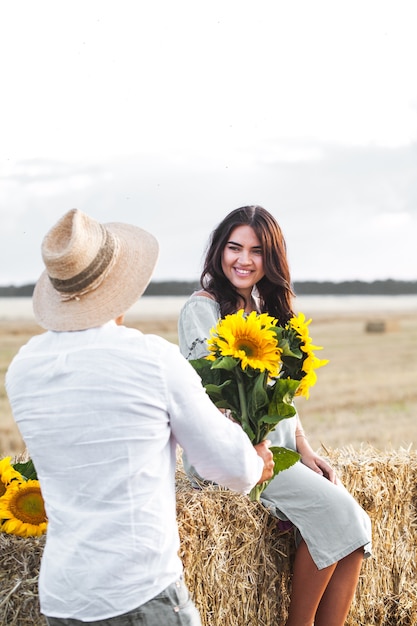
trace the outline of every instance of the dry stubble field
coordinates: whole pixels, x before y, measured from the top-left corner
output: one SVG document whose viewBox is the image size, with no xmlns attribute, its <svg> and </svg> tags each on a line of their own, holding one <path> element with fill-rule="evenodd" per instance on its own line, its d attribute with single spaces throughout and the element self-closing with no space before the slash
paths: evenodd
<svg viewBox="0 0 417 626">
<path fill-rule="evenodd" d="M 369 444 L 378 450 L 414 446 L 417 436 L 417 317 L 410 313 L 384 315 L 385 330 L 381 332 L 367 332 L 366 328 L 369 321 L 380 318 L 369 314 L 329 315 L 315 314 L 310 328 L 313 342 L 325 348 L 317 355 L 330 360 L 329 364 L 318 371 L 318 383 L 311 391 L 310 400 L 298 399 L 297 406 L 312 446 L 318 450 L 322 444 L 327 450 L 350 446 L 358 450 L 363 444 Z M 21 452 L 25 448 L 14 423 L 4 387 L 4 376 L 11 359 L 21 346 L 34 334 L 43 331 L 33 323 L 0 321 L 0 457 Z M 161 320 L 144 320 L 127 319 L 127 325 L 140 328 L 143 332 L 158 334 L 173 342 L 177 341 L 176 318 Z"/>
</svg>

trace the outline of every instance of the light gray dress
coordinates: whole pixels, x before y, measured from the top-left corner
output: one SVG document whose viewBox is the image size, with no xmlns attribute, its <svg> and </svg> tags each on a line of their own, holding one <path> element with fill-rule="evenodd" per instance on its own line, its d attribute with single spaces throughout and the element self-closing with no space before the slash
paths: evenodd
<svg viewBox="0 0 417 626">
<path fill-rule="evenodd" d="M 372 535 L 370 519 L 367 514 L 341 484 L 336 485 L 310 469 L 301 462 L 297 462 L 294 466 L 278 474 L 269 484 L 262 494 L 261 501 L 278 519 L 291 521 L 307 545 L 310 553 L 319 570 L 338 561 L 360 547 L 364 548 L 364 557 L 370 556 Z M 215 327 L 220 317 L 219 305 L 213 300 L 205 296 L 193 294 L 187 301 L 180 312 L 178 327 L 179 344 L 182 354 L 188 359 L 200 358 L 207 354 L 206 340 L 209 336 L 211 328 Z M 267 435 L 273 446 L 281 446 L 296 450 L 295 430 L 297 418 L 295 416 L 279 423 L 275 430 Z M 185 458 L 184 467 L 191 481 L 196 474 Z"/>
</svg>

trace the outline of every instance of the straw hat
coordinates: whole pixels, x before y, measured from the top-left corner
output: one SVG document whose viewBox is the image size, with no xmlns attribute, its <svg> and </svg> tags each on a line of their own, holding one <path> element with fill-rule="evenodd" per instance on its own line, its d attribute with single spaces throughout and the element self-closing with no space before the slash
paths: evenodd
<svg viewBox="0 0 417 626">
<path fill-rule="evenodd" d="M 42 243 L 42 256 L 46 268 L 35 286 L 33 297 L 33 307 L 36 320 L 44 329 L 60 331 L 83 330 L 101 325 L 125 313 L 144 292 L 151 278 L 158 256 L 158 243 L 152 235 L 138 227 L 122 223 L 101 224 L 76 208 L 66 213 L 46 235 Z"/>
</svg>

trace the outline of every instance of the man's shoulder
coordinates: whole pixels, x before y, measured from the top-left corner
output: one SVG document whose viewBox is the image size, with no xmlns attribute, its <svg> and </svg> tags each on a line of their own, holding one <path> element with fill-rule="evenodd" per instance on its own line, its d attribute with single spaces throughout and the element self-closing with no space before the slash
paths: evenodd
<svg viewBox="0 0 417 626">
<path fill-rule="evenodd" d="M 131 348 L 134 350 L 140 346 L 142 351 L 145 350 L 150 354 L 158 354 L 166 352 L 174 352 L 178 350 L 178 346 L 161 336 L 150 333 L 143 333 L 140 329 L 124 326 L 119 328 L 119 337 L 120 341 L 119 345 L 127 348 Z"/>
</svg>

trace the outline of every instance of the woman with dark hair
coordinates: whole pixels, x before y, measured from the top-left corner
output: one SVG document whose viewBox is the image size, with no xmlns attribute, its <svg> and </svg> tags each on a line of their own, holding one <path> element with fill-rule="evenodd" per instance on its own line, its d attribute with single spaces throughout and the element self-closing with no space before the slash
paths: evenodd
<svg viewBox="0 0 417 626">
<path fill-rule="evenodd" d="M 262 244 L 262 249 L 253 250 L 257 256 L 262 257 L 264 274 L 256 284 L 259 295 L 259 305 L 262 311 L 283 321 L 289 319 L 293 314 L 291 307 L 291 300 L 293 294 L 290 284 L 290 274 L 286 256 L 286 244 L 280 228 L 272 216 L 260 206 L 248 206 L 231 212 L 213 232 L 201 279 L 202 288 L 219 303 L 222 316 L 236 311 L 236 307 L 243 303 L 248 306 L 249 302 L 244 301 L 248 291 L 243 292 L 224 274 L 223 263 L 223 252 L 226 248 L 233 252 L 235 247 L 229 240 L 229 236 L 234 229 L 240 226 L 246 226 L 253 230 L 254 234 Z"/>
<path fill-rule="evenodd" d="M 344 625 L 356 588 L 363 558 L 371 554 L 371 525 L 367 514 L 341 484 L 328 461 L 315 453 L 308 442 L 297 413 L 294 417 L 283 420 L 268 436 L 274 446 L 288 447 L 299 452 L 302 459 L 290 468 L 276 475 L 261 495 L 261 501 L 279 520 L 292 522 L 295 528 L 297 546 L 287 626 L 340 626 Z M 294 295 L 292 288 L 285 241 L 281 229 L 273 216 L 261 206 L 245 206 L 230 212 L 211 234 L 200 282 L 201 290 L 191 295 L 181 311 L 178 328 L 180 350 L 187 359 L 200 358 L 208 353 L 206 341 L 220 318 L 238 311 L 266 313 L 278 319 L 280 324 L 284 324 L 294 315 L 292 303 Z M 192 483 L 197 486 L 204 480 L 189 463 L 184 454 L 184 466 Z"/>
</svg>

